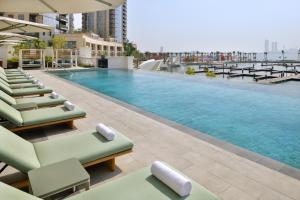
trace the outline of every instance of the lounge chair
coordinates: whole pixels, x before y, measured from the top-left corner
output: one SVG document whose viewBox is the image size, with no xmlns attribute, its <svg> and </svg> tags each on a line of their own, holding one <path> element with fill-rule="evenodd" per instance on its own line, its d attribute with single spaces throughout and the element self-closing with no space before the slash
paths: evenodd
<svg viewBox="0 0 300 200">
<path fill-rule="evenodd" d="M 33 83 L 33 81 L 34 80 L 30 79 L 24 77 L 23 79 L 18 79 L 10 80 L 6 78 L 6 76 L 1 73 L 0 74 L 0 79 L 4 80 L 5 81 L 9 84 L 13 84 L 24 83 Z"/>
<path fill-rule="evenodd" d="M 4 102 L 5 101 L 0 100 L 0 116 L 3 120 L 2 125 L 13 131 L 19 131 L 41 127 L 57 124 L 66 124 L 73 128 L 73 121 L 77 119 L 85 117 L 86 113 L 76 106 L 75 106 L 74 110 L 71 111 L 64 107 L 64 105 L 55 107 L 37 109 L 33 110 L 19 111 L 13 107 Z"/>
<path fill-rule="evenodd" d="M 71 158 L 76 158 L 81 162 L 84 167 L 88 167 L 94 165 L 104 162 L 108 163 L 111 170 L 115 170 L 115 158 L 128 153 L 132 151 L 133 144 L 127 137 L 116 131 L 117 137 L 112 141 L 108 141 L 95 130 L 88 131 L 81 133 L 35 143 L 31 143 L 11 132 L 5 128 L 0 126 L 0 160 L 10 166 L 24 173 L 36 168 Z M 25 180 L 15 183 L 8 183 L 22 188 L 26 185 L 26 181 Z"/>
<path fill-rule="evenodd" d="M 46 88 L 42 88 L 42 89 L 35 87 L 20 88 L 14 89 L 11 88 L 1 82 L 0 83 L 0 89 L 11 96 L 17 97 L 18 96 L 26 96 L 37 95 L 44 96 L 44 94 L 51 93 L 52 91 L 52 89 Z"/>
<path fill-rule="evenodd" d="M 50 97 L 50 96 L 37 97 L 33 97 L 25 98 L 27 97 L 21 98 L 14 98 L 10 96 L 4 92 L 0 90 L 0 99 L 2 100 L 11 106 L 19 110 L 30 108 L 28 107 L 31 103 L 31 106 L 39 108 L 42 107 L 46 107 L 55 106 L 63 104 L 66 100 L 66 99 L 60 96 L 56 99 Z"/>
<path fill-rule="evenodd" d="M 24 83 L 10 84 L 5 81 L 1 79 L 0 78 L 0 83 L 2 83 L 7 86 L 11 88 L 12 89 L 25 88 L 34 87 L 38 87 L 38 84 L 32 83 Z"/>
<path fill-rule="evenodd" d="M 89 190 L 70 197 L 66 198 L 66 200 L 220 200 L 217 196 L 199 184 L 191 180 L 192 186 L 192 190 L 190 194 L 185 197 L 181 197 L 166 185 L 151 174 L 149 166 L 147 167 L 112 181 L 108 182 L 96 187 Z M 41 199 L 19 190 L 12 187 L 3 183 L 0 183 L 0 199 L 11 199 L 34 200 L 41 200 Z"/>
</svg>

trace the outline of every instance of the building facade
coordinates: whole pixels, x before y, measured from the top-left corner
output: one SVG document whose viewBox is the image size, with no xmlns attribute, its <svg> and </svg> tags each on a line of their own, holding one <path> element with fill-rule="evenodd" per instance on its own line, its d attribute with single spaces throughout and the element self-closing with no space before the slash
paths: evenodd
<svg viewBox="0 0 300 200">
<path fill-rule="evenodd" d="M 92 33 L 75 33 L 71 34 L 65 34 L 59 35 L 65 38 L 66 42 L 66 43 L 65 47 L 69 49 L 79 49 L 83 47 L 90 47 L 92 52 L 93 57 L 94 56 L 99 56 L 103 55 L 108 56 L 122 56 L 123 54 L 123 44 L 121 43 L 116 42 L 101 38 L 97 35 Z"/>
<path fill-rule="evenodd" d="M 114 9 L 89 13 L 83 13 L 82 16 L 82 30 L 85 32 L 95 33 L 96 34 L 103 38 L 113 38 L 118 42 L 122 43 L 127 41 L 127 1 L 125 0 L 123 5 L 120 6 Z"/>
</svg>

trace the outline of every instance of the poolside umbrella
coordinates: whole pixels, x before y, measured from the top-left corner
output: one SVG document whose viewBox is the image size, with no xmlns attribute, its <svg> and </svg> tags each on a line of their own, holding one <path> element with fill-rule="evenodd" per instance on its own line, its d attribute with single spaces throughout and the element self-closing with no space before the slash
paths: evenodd
<svg viewBox="0 0 300 200">
<path fill-rule="evenodd" d="M 23 33 L 45 32 L 49 32 L 53 30 L 55 28 L 44 24 L 31 22 L 23 20 L 21 20 L 5 17 L 0 17 L 0 32 L 4 31 L 8 32 Z M 1 8 L 1 4 L 0 2 L 0 6 Z"/>
<path fill-rule="evenodd" d="M 73 13 L 92 12 L 96 11 L 112 9 L 124 3 L 124 0 L 21 0 L 23 1 L 17 0 L 0 0 L 0 12 L 8 12 L 13 13 L 18 12 L 25 13 L 23 12 L 30 13 L 58 13 L 62 14 Z"/>
<path fill-rule="evenodd" d="M 0 32 L 0 40 L 33 40 L 38 38 L 34 37 L 33 37 L 25 35 L 18 34 L 14 33 L 4 32 Z"/>
</svg>

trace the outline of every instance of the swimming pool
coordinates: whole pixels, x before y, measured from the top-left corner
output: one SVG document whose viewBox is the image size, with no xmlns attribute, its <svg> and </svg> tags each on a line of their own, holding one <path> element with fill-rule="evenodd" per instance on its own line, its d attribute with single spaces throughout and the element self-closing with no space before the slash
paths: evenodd
<svg viewBox="0 0 300 200">
<path fill-rule="evenodd" d="M 300 169 L 300 86 L 299 82 L 289 82 L 277 85 L 262 85 L 237 79 L 209 79 L 205 77 L 197 76 L 189 76 L 170 74 L 137 71 L 111 70 L 100 70 L 65 71 L 53 72 L 53 74 L 104 94 L 138 107 L 142 109 L 225 141 L 239 146 L 287 164 Z"/>
</svg>

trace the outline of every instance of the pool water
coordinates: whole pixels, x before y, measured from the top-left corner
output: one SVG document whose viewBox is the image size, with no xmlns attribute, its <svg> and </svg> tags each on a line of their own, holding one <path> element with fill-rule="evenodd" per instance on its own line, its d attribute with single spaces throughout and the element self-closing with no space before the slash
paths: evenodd
<svg viewBox="0 0 300 200">
<path fill-rule="evenodd" d="M 252 80 L 232 79 L 211 79 L 201 76 L 191 76 L 172 74 L 149 72 L 117 70 L 100 70 L 69 71 L 53 72 L 58 76 L 117 99 L 133 105 L 147 111 L 189 127 L 222 140 L 239 146 L 287 164 L 300 169 L 300 82 L 289 82 L 277 85 L 262 85 L 254 83 Z"/>
</svg>

